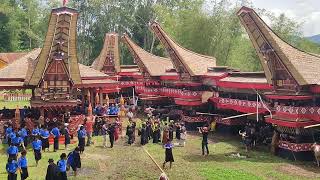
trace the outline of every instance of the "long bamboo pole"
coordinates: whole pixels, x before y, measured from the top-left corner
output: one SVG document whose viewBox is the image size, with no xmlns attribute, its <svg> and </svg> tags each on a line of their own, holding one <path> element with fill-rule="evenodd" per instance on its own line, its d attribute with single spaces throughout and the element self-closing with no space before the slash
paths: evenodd
<svg viewBox="0 0 320 180">
<path fill-rule="evenodd" d="M 304 129 L 316 127 L 320 126 L 320 124 L 317 124 L 313 125 L 305 126 Z"/>
<path fill-rule="evenodd" d="M 203 115 L 216 116 L 220 114 L 214 114 L 208 113 L 196 112 L 197 115 Z"/>
<path fill-rule="evenodd" d="M 143 147 L 142 148 L 147 154 L 154 163 L 155 165 L 156 163 L 156 165 L 162 173 L 167 174 L 165 172 L 156 161 L 147 150 Z"/>
<path fill-rule="evenodd" d="M 233 116 L 228 117 L 224 118 L 222 118 L 222 120 L 231 119 L 240 117 L 252 115 L 257 114 L 256 112 L 254 113 L 250 113 L 244 114 Z"/>
</svg>

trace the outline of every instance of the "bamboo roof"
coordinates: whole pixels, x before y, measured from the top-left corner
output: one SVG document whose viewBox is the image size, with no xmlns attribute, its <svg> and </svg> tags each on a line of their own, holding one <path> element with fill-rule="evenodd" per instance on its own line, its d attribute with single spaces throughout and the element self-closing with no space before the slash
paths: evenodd
<svg viewBox="0 0 320 180">
<path fill-rule="evenodd" d="M 99 55 L 94 61 L 91 67 L 99 71 L 102 71 L 103 69 L 104 63 L 105 65 L 107 60 L 108 62 L 108 56 L 111 54 L 107 54 L 111 52 L 113 53 L 115 68 L 116 72 L 120 72 L 120 60 L 119 47 L 119 43 L 118 38 L 119 38 L 117 33 L 107 33 L 105 36 L 103 47 Z"/>
<path fill-rule="evenodd" d="M 65 54 L 63 60 L 68 70 L 68 74 L 71 81 L 75 84 L 81 84 L 81 79 L 78 64 L 77 53 L 76 40 L 77 22 L 78 14 L 76 10 L 65 7 L 52 10 L 47 33 L 43 47 L 39 55 L 34 64 L 29 66 L 28 71 L 28 78 L 25 83 L 29 85 L 35 86 L 39 84 L 46 70 L 46 69 L 53 59 L 54 53 L 57 52 L 59 47 L 63 49 L 61 49 Z M 64 44 L 59 44 L 61 42 Z"/>
<path fill-rule="evenodd" d="M 90 67 L 79 63 L 78 64 L 80 72 L 81 79 L 82 78 L 98 77 L 109 77 L 109 76 L 105 74 Z"/>
<path fill-rule="evenodd" d="M 216 58 L 214 57 L 207 56 L 196 53 L 181 46 L 172 39 L 162 28 L 157 22 L 152 22 L 150 26 L 151 26 L 151 28 L 155 33 L 158 37 L 158 38 L 161 42 L 166 48 L 168 53 L 172 60 L 177 59 L 179 59 L 179 63 L 180 65 L 181 63 L 191 76 L 200 76 L 205 75 L 210 67 L 215 67 L 216 65 Z M 178 70 L 177 63 L 174 63 L 176 69 Z"/>
<path fill-rule="evenodd" d="M 266 84 L 268 83 L 266 78 L 264 72 L 229 72 L 229 76 L 226 77 L 222 79 L 220 79 L 220 81 L 229 82 L 248 83 L 257 83 Z"/>
<path fill-rule="evenodd" d="M 143 65 L 143 67 L 138 67 L 141 69 L 144 67 L 149 75 L 152 76 L 157 76 L 166 75 L 167 73 L 166 71 L 173 68 L 173 65 L 169 58 L 167 58 L 156 56 L 146 51 L 133 42 L 129 37 L 125 34 L 122 39 L 126 42 L 125 44 L 127 45 L 134 58 L 136 61 L 140 61 Z"/>
<path fill-rule="evenodd" d="M 31 60 L 35 60 L 38 56 L 41 50 L 42 49 L 38 48 L 31 51 L 25 55 L 15 61 L 7 66 L 0 70 L 0 79 L 25 79 L 28 69 L 28 61 Z"/>
<path fill-rule="evenodd" d="M 238 15 L 249 36 L 255 47 L 263 66 L 267 76 L 271 82 L 271 74 L 269 69 L 263 56 L 260 51 L 255 38 L 254 37 L 254 33 L 261 33 L 263 37 L 268 43 L 271 47 L 271 50 L 274 51 L 296 81 L 300 85 L 320 84 L 320 73 L 319 69 L 320 65 L 320 55 L 312 54 L 298 49 L 289 44 L 279 37 L 259 16 L 253 9 L 247 7 L 243 7 L 239 10 Z M 247 15 L 254 20 L 253 24 L 257 26 L 259 29 L 258 31 L 254 31 L 250 28 L 252 25 L 245 22 L 245 16 Z"/>
<path fill-rule="evenodd" d="M 0 53 L 0 60 L 2 60 L 8 64 L 10 64 L 14 62 L 15 60 L 19 59 L 27 54 L 26 52 L 10 52 L 8 53 Z"/>
</svg>

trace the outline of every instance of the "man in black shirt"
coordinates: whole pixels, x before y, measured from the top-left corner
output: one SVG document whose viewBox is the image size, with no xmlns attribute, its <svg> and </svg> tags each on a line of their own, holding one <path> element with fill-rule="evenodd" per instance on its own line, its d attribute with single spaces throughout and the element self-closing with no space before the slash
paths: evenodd
<svg viewBox="0 0 320 180">
<path fill-rule="evenodd" d="M 205 155 L 205 148 L 206 150 L 206 155 L 209 155 L 208 144 L 208 134 L 209 132 L 208 127 L 201 127 L 203 128 L 199 128 L 199 132 L 201 133 L 203 137 L 202 138 L 202 155 Z"/>
<path fill-rule="evenodd" d="M 46 178 L 44 179 L 49 180 L 56 180 L 58 178 L 57 175 L 58 171 L 57 169 L 57 165 L 55 164 L 53 159 L 49 159 L 48 163 L 49 161 L 49 164 L 47 169 Z"/>
</svg>

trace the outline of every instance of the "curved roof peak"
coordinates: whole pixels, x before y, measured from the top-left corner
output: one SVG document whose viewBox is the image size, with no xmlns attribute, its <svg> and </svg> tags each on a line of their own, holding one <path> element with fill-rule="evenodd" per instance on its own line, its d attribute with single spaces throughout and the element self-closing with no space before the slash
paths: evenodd
<svg viewBox="0 0 320 180">
<path fill-rule="evenodd" d="M 146 51 L 132 41 L 132 40 L 127 34 L 123 34 L 122 39 L 126 45 L 127 45 L 135 60 L 142 72 L 143 71 L 147 71 L 147 73 L 151 76 L 158 76 L 165 75 L 167 70 L 173 68 L 173 65 L 169 58 L 165 58 L 163 57 L 157 56 Z"/>
<path fill-rule="evenodd" d="M 196 53 L 183 47 L 174 41 L 162 28 L 159 23 L 155 22 L 151 22 L 150 27 L 162 44 L 166 49 L 175 67 L 179 73 L 187 73 L 191 76 L 200 76 L 205 75 L 210 67 L 215 67 L 216 65 L 216 58 L 214 57 L 204 55 Z"/>
<path fill-rule="evenodd" d="M 320 84 L 320 73 L 319 69 L 320 65 L 320 56 L 312 53 L 305 52 L 291 45 L 277 35 L 261 18 L 253 9 L 246 7 L 242 7 L 237 14 L 239 17 L 242 24 L 245 28 L 255 48 L 263 67 L 269 82 L 273 80 L 272 76 L 273 71 L 268 62 L 272 57 L 274 59 L 284 67 L 286 71 L 300 86 L 303 85 Z"/>
</svg>

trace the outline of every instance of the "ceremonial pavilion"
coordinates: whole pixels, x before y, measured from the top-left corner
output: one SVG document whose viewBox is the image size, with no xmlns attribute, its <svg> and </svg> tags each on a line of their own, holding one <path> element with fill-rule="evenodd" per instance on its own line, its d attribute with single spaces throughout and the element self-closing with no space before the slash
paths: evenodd
<svg viewBox="0 0 320 180">
<path fill-rule="evenodd" d="M 40 49 L 35 49 L 17 58 L 10 64 L 0 70 L 0 89 L 32 89 L 31 106 L 39 110 L 41 115 L 45 117 L 53 117 L 54 110 L 68 111 L 77 106 L 91 108 L 98 104 L 111 103 L 116 98 L 122 96 L 128 99 L 136 94 L 143 106 L 152 106 L 158 110 L 165 109 L 166 115 L 184 121 L 190 129 L 195 125 L 215 122 L 217 130 L 234 133 L 243 128 L 247 122 L 268 124 L 273 127 L 272 148 L 278 149 L 277 154 L 281 156 L 293 156 L 298 159 L 313 159 L 311 147 L 318 137 L 311 128 L 305 128 L 320 123 L 320 70 L 320 56 L 299 50 L 284 41 L 250 8 L 242 7 L 237 14 L 248 35 L 255 49 L 263 68 L 263 72 L 242 72 L 231 67 L 217 66 L 216 58 L 195 53 L 181 46 L 171 38 L 157 22 L 150 22 L 150 29 L 161 43 L 169 57 L 162 57 L 156 56 L 139 47 L 127 34 L 106 33 L 102 51 L 90 67 L 78 63 L 76 43 L 76 31 L 78 12 L 73 9 L 63 7 L 52 10 L 44 46 Z M 119 43 L 124 43 L 128 48 L 136 65 L 120 65 Z M 16 125 L 20 119 L 16 118 Z"/>
</svg>

